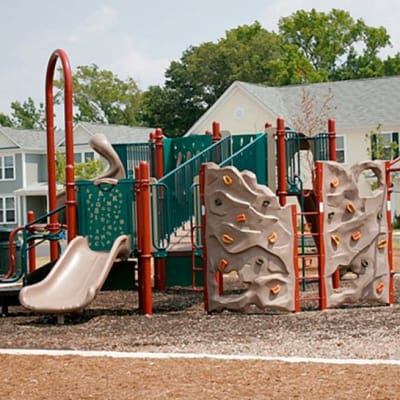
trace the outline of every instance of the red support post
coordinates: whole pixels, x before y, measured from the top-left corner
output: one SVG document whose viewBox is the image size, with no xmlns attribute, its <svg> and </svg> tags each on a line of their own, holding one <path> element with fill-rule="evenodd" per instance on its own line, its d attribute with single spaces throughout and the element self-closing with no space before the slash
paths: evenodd
<svg viewBox="0 0 400 400">
<path fill-rule="evenodd" d="M 276 133 L 277 143 L 277 168 L 278 178 L 277 193 L 279 197 L 279 201 L 281 206 L 286 205 L 287 187 L 286 155 L 285 130 L 284 120 L 280 116 L 277 120 L 277 129 Z"/>
<path fill-rule="evenodd" d="M 319 261 L 318 265 L 319 285 L 319 296 L 320 302 L 319 306 L 320 310 L 325 310 L 327 307 L 327 298 L 325 280 L 325 265 L 326 261 L 325 256 L 325 243 L 323 239 L 324 231 L 324 212 L 321 203 L 323 199 L 322 189 L 323 185 L 323 173 L 322 166 L 321 162 L 316 162 L 315 169 L 317 186 L 315 192 L 317 203 L 319 208 L 318 217 L 318 241 L 317 239 L 318 247 Z"/>
<path fill-rule="evenodd" d="M 215 143 L 221 139 L 220 126 L 219 122 L 215 121 L 212 124 L 212 143 Z"/>
<path fill-rule="evenodd" d="M 53 211 L 57 206 L 56 178 L 55 165 L 56 160 L 55 153 L 54 120 L 54 111 L 53 82 L 55 69 L 58 58 L 60 58 L 63 69 L 64 91 L 65 140 L 66 156 L 66 191 L 67 189 L 66 213 L 68 229 L 68 241 L 72 240 L 76 235 L 76 206 L 74 173 L 73 124 L 72 77 L 69 60 L 65 52 L 60 49 L 56 49 L 51 55 L 48 64 L 46 75 L 46 109 L 48 172 L 48 183 L 49 211 Z M 52 233 L 57 232 L 60 227 L 57 214 L 52 214 L 47 228 Z M 50 241 L 50 250 L 51 260 L 55 260 L 58 256 L 58 247 L 56 241 Z"/>
<path fill-rule="evenodd" d="M 28 242 L 29 250 L 28 254 L 29 266 L 29 272 L 33 272 L 36 268 L 36 249 L 34 246 L 34 240 L 32 240 Z M 32 211 L 28 211 L 27 216 L 27 222 L 30 223 L 34 221 L 35 219 L 35 213 Z M 31 229 L 30 232 L 32 232 Z"/>
<path fill-rule="evenodd" d="M 142 236 L 143 217 L 141 199 L 142 201 L 141 190 L 141 171 L 138 165 L 135 168 L 135 186 L 136 208 L 136 240 L 137 242 L 136 247 L 138 250 L 138 264 L 137 268 L 138 274 L 138 306 L 140 311 L 143 310 L 143 294 L 142 290 L 143 284 L 143 275 L 142 260 L 140 256 L 142 249 L 143 243 Z"/>
<path fill-rule="evenodd" d="M 328 122 L 328 131 L 329 151 L 329 158 L 332 162 L 337 160 L 336 155 L 336 127 L 335 120 L 333 119 L 329 119 Z"/>
<path fill-rule="evenodd" d="M 392 190 L 390 170 L 391 165 L 391 161 L 386 161 L 385 166 L 386 175 L 387 199 L 386 203 L 387 205 L 386 210 L 386 214 L 388 229 L 388 254 L 389 276 L 389 304 L 393 305 L 395 300 L 394 285 L 394 281 L 393 258 L 393 247 L 392 239 L 393 241 L 392 228 L 392 223 L 390 206 L 391 202 L 391 194 Z"/>
<path fill-rule="evenodd" d="M 154 285 L 156 289 L 161 290 L 166 290 L 166 259 L 163 257 L 156 257 L 154 261 Z M 156 158 L 157 159 L 156 166 L 156 178 L 160 179 L 164 176 L 164 172 L 163 133 L 162 129 L 157 128 L 155 132 Z M 162 212 L 167 212 L 164 208 Z M 163 188 L 160 189 L 163 190 Z"/>
<path fill-rule="evenodd" d="M 139 165 L 141 180 L 140 191 L 141 201 L 140 199 L 142 218 L 142 223 L 140 227 L 142 231 L 141 235 L 142 245 L 140 257 L 141 259 L 142 274 L 141 287 L 143 298 L 143 307 L 142 312 L 147 315 L 152 315 L 152 294 L 151 271 L 151 237 L 150 192 L 149 170 L 147 162 L 142 161 Z"/>
</svg>

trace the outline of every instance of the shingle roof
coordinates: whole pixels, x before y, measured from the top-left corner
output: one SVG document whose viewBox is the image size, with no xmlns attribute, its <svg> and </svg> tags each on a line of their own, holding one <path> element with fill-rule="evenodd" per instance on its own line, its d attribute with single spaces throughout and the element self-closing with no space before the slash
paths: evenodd
<svg viewBox="0 0 400 400">
<path fill-rule="evenodd" d="M 81 126 L 88 131 L 92 135 L 99 133 L 104 134 L 112 144 L 125 143 L 142 143 L 148 141 L 150 132 L 154 131 L 154 128 L 144 127 L 127 126 L 119 125 L 107 125 L 84 122 L 80 122 L 76 124 Z"/>
<path fill-rule="evenodd" d="M 46 149 L 46 133 L 44 130 L 28 129 L 21 129 L 5 127 L 0 127 L 0 133 L 2 133 L 10 139 L 14 144 L 15 142 L 15 147 L 26 150 L 30 150 L 41 151 Z M 62 138 L 64 134 L 63 131 L 55 131 L 55 140 L 57 144 Z"/>
<path fill-rule="evenodd" d="M 277 116 L 283 116 L 288 123 L 301 114 L 301 102 L 303 90 L 309 93 L 311 97 L 316 99 L 316 110 L 322 104 L 331 93 L 332 99 L 329 104 L 330 110 L 329 116 L 336 120 L 337 125 L 344 126 L 374 126 L 378 124 L 391 125 L 400 124 L 400 76 L 352 80 L 301 85 L 294 85 L 279 87 L 270 87 L 242 82 L 237 82 L 241 87 L 260 102 Z"/>
</svg>

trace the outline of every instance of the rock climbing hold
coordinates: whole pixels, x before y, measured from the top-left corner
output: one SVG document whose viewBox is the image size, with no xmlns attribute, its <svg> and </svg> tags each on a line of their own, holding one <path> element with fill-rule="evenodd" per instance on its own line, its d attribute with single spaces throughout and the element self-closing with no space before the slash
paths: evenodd
<svg viewBox="0 0 400 400">
<path fill-rule="evenodd" d="M 281 285 L 277 284 L 278 285 L 273 286 L 270 290 L 272 294 L 276 295 L 280 293 L 281 289 Z"/>
<path fill-rule="evenodd" d="M 377 246 L 378 249 L 382 249 L 386 247 L 387 245 L 387 241 L 384 239 L 382 239 L 378 241 Z"/>
<path fill-rule="evenodd" d="M 268 207 L 270 205 L 270 201 L 268 200 L 264 200 L 262 204 L 264 208 L 265 207 Z"/>
<path fill-rule="evenodd" d="M 214 204 L 217 206 L 221 206 L 223 203 L 221 199 L 219 198 L 217 198 L 214 200 Z"/>
<path fill-rule="evenodd" d="M 277 233 L 276 232 L 272 232 L 268 237 L 268 241 L 270 244 L 274 244 L 276 241 L 278 237 Z"/>
<path fill-rule="evenodd" d="M 332 219 L 334 217 L 335 213 L 336 212 L 331 211 L 333 212 L 329 212 L 328 215 L 328 219 Z"/>
<path fill-rule="evenodd" d="M 379 211 L 377 215 L 377 219 L 380 220 L 383 218 L 383 215 L 381 211 Z"/>
<path fill-rule="evenodd" d="M 350 213 L 355 213 L 356 209 L 356 207 L 350 202 L 349 201 L 346 205 L 346 210 Z"/>
<path fill-rule="evenodd" d="M 331 240 L 336 246 L 339 245 L 340 241 L 340 237 L 336 235 L 331 235 Z"/>
<path fill-rule="evenodd" d="M 331 188 L 337 188 L 339 184 L 339 180 L 338 178 L 334 178 L 330 183 Z"/>
<path fill-rule="evenodd" d="M 264 264 L 264 259 L 263 258 L 259 258 L 256 260 L 256 264 L 260 266 Z"/>
<path fill-rule="evenodd" d="M 221 259 L 219 265 L 221 271 L 223 272 L 228 265 L 229 265 L 229 261 L 225 259 Z"/>
<path fill-rule="evenodd" d="M 233 179 L 228 175 L 224 175 L 223 177 L 223 181 L 225 185 L 229 186 L 233 184 Z"/>
<path fill-rule="evenodd" d="M 243 214 L 238 214 L 236 217 L 236 221 L 240 223 L 241 222 L 246 222 L 247 219 L 246 214 L 242 213 Z"/>
<path fill-rule="evenodd" d="M 223 234 L 222 239 L 223 242 L 227 244 L 232 244 L 234 242 L 234 238 L 228 234 Z"/>
<path fill-rule="evenodd" d="M 379 282 L 376 287 L 376 291 L 379 295 L 382 294 L 383 290 L 384 292 L 385 286 L 383 282 Z"/>
<path fill-rule="evenodd" d="M 360 231 L 356 231 L 358 232 L 354 232 L 351 236 L 351 239 L 354 241 L 358 241 L 361 237 L 361 233 Z"/>
<path fill-rule="evenodd" d="M 367 268 L 369 264 L 369 261 L 365 259 L 361 260 L 361 265 L 363 268 Z"/>
</svg>

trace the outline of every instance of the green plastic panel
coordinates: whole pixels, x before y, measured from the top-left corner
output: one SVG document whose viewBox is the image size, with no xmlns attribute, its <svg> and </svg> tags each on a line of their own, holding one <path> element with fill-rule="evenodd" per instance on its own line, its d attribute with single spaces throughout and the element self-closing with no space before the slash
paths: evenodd
<svg viewBox="0 0 400 400">
<path fill-rule="evenodd" d="M 115 239 L 122 234 L 127 234 L 131 235 L 131 243 L 132 249 L 136 248 L 135 211 L 134 179 L 124 179 L 119 181 L 117 185 L 102 184 L 96 187 L 92 181 L 80 181 L 76 182 L 78 191 L 77 193 L 78 205 L 78 234 L 84 236 L 88 237 L 89 244 L 92 250 L 101 250 L 106 251 L 110 250 Z"/>
</svg>

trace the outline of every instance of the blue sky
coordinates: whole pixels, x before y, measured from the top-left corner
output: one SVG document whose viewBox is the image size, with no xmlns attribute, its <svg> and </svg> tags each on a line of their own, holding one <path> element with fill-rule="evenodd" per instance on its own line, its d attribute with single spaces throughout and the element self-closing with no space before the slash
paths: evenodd
<svg viewBox="0 0 400 400">
<path fill-rule="evenodd" d="M 225 35 L 226 31 L 244 24 L 250 24 L 257 20 L 267 29 L 277 31 L 277 24 L 280 17 L 289 15 L 299 9 L 326 11 L 335 8 L 347 10 L 354 19 L 361 18 L 370 26 L 384 26 L 392 38 L 393 48 L 386 51 L 390 55 L 400 51 L 400 26 L 398 19 L 400 12 L 400 2 L 396 0 L 323 0 L 205 0 L 193 2 L 186 0 L 68 0 L 2 0 L 0 7 L 1 22 L 0 27 L 1 60 L 0 65 L 0 112 L 10 113 L 9 104 L 15 100 L 23 102 L 30 96 L 37 102 L 44 101 L 44 80 L 48 59 L 53 50 L 61 48 L 67 52 L 72 66 L 96 64 L 102 69 L 111 70 L 122 78 L 132 77 L 142 90 L 153 84 L 163 84 L 164 72 L 172 60 L 179 60 L 184 50 L 193 45 L 198 45 L 207 41 L 216 41 Z"/>
</svg>

